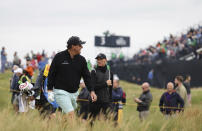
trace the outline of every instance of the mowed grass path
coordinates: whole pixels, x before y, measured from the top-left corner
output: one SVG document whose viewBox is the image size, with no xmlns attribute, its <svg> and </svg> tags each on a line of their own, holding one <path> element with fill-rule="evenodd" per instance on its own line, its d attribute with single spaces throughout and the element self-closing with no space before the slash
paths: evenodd
<svg viewBox="0 0 202 131">
<path fill-rule="evenodd" d="M 160 97 L 165 90 L 152 88 L 151 91 L 153 96 L 153 100 L 149 116 L 147 120 L 141 123 L 138 117 L 138 113 L 136 110 L 136 105 L 133 101 L 134 97 L 139 97 L 142 91 L 140 86 L 123 81 L 120 82 L 121 88 L 122 86 L 127 95 L 127 103 L 124 107 L 123 112 L 123 119 L 121 124 L 115 127 L 112 121 L 108 120 L 97 120 L 95 123 L 93 128 L 90 127 L 88 123 L 83 123 L 77 118 L 74 120 L 64 120 L 61 114 L 57 114 L 56 118 L 51 120 L 47 119 L 42 119 L 36 110 L 32 110 L 27 113 L 22 115 L 18 115 L 13 111 L 10 103 L 11 93 L 9 93 L 9 80 L 12 75 L 8 70 L 5 74 L 0 74 L 0 130 L 11 130 L 15 131 L 34 130 L 38 131 L 42 130 L 45 131 L 49 130 L 54 131 L 72 130 L 79 131 L 91 130 L 102 131 L 112 131 L 110 130 L 118 131 L 116 130 L 132 131 L 149 130 L 156 131 L 160 130 L 163 131 L 167 130 L 182 131 L 202 131 L 202 88 L 192 89 L 192 107 L 186 108 L 185 112 L 173 118 L 167 119 L 160 113 L 158 106 Z"/>
</svg>

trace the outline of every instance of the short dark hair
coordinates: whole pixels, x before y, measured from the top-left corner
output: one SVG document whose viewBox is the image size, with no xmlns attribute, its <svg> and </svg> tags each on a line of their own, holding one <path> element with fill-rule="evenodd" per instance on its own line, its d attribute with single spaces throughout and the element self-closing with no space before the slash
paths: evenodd
<svg viewBox="0 0 202 131">
<path fill-rule="evenodd" d="M 181 76 L 177 76 L 174 78 L 181 82 L 183 82 L 183 77 Z"/>
<path fill-rule="evenodd" d="M 68 44 L 67 47 L 67 49 L 71 49 L 72 47 L 72 45 Z"/>
</svg>

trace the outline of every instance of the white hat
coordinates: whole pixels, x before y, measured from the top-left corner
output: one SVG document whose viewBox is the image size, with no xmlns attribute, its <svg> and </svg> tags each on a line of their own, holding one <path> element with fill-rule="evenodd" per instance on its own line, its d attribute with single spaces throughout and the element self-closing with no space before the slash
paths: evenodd
<svg viewBox="0 0 202 131">
<path fill-rule="evenodd" d="M 14 73 L 19 73 L 23 74 L 23 72 L 22 68 L 19 68 L 15 70 Z"/>
<path fill-rule="evenodd" d="M 12 67 L 13 71 L 14 71 L 20 67 L 16 65 L 13 65 L 13 69 Z"/>
<path fill-rule="evenodd" d="M 112 79 L 119 81 L 119 78 L 117 74 L 114 74 L 114 78 Z"/>
<path fill-rule="evenodd" d="M 80 84 L 85 82 L 84 81 L 82 78 L 80 81 Z"/>
</svg>

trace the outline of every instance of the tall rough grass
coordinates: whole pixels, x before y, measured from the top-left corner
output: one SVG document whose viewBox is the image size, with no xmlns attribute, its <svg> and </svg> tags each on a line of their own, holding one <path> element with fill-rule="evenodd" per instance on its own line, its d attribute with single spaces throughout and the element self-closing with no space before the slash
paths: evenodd
<svg viewBox="0 0 202 131">
<path fill-rule="evenodd" d="M 38 110 L 31 110 L 27 113 L 23 114 L 17 114 L 13 111 L 10 103 L 10 99 L 11 95 L 9 92 L 9 79 L 12 73 L 8 72 L 5 74 L 0 74 L 0 130 L 5 131 L 22 131 L 26 130 L 33 131 L 65 131 L 69 130 L 78 131 L 94 130 L 99 131 L 165 131 L 169 130 L 174 131 L 202 131 L 202 89 L 192 89 L 192 107 L 187 108 L 184 113 L 182 113 L 174 117 L 168 119 L 163 116 L 160 112 L 158 107 L 159 99 L 164 90 L 156 89 L 151 89 L 153 96 L 153 100 L 152 105 L 148 119 L 141 123 L 138 118 L 138 113 L 136 110 L 136 105 L 133 101 L 134 96 L 138 97 L 141 92 L 141 87 L 127 82 L 121 81 L 121 85 L 126 92 L 127 96 L 127 101 L 128 105 L 124 106 L 122 123 L 117 126 L 114 126 L 114 122 L 110 120 L 96 120 L 93 127 L 90 127 L 89 122 L 83 123 L 78 117 L 73 120 L 69 119 L 64 119 L 64 116 L 58 112 L 56 118 L 51 120 L 47 118 L 45 119 L 39 116 Z"/>
</svg>

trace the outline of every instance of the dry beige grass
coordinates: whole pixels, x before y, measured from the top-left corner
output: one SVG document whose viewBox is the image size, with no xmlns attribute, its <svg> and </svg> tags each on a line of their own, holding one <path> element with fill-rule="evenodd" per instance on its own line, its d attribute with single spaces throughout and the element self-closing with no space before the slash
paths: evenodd
<svg viewBox="0 0 202 131">
<path fill-rule="evenodd" d="M 151 92 L 152 92 L 154 99 L 152 103 L 151 112 L 150 110 L 150 115 L 147 120 L 141 123 L 138 118 L 138 113 L 136 110 L 136 105 L 133 101 L 134 96 L 139 96 L 141 92 L 141 87 L 127 82 L 121 81 L 121 85 L 127 93 L 127 103 L 130 103 L 124 107 L 124 111 L 123 122 L 115 128 L 113 122 L 109 120 L 104 120 L 96 121 L 93 128 L 90 127 L 88 122 L 83 124 L 77 117 L 75 120 L 64 120 L 62 114 L 57 114 L 56 118 L 51 120 L 47 119 L 42 119 L 36 110 L 33 110 L 25 114 L 17 115 L 15 113 L 11 108 L 10 99 L 11 94 L 9 92 L 9 78 L 12 74 L 8 71 L 5 75 L 0 74 L 0 130 L 4 131 L 22 131 L 26 130 L 33 131 L 65 131 L 69 130 L 82 131 L 90 130 L 103 131 L 147 131 L 163 131 L 167 130 L 178 131 L 202 131 L 202 89 L 192 89 L 192 107 L 188 108 L 184 113 L 177 116 L 173 118 L 167 119 L 160 113 L 158 107 L 159 99 L 164 90 L 154 89 L 152 88 Z"/>
</svg>

